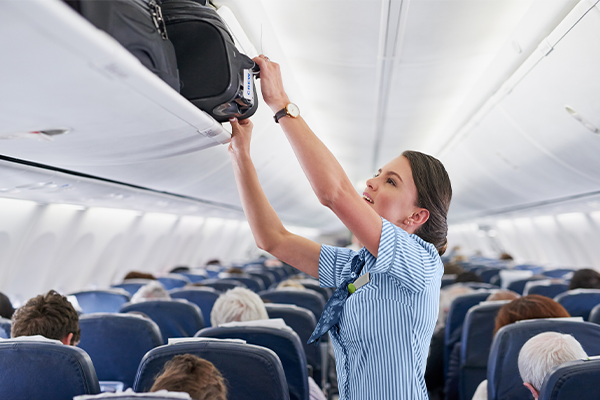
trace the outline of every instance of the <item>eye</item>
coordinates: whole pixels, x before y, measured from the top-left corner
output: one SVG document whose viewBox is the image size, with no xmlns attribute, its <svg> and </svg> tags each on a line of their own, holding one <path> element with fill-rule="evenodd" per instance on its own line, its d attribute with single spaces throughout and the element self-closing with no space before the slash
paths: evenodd
<svg viewBox="0 0 600 400">
<path fill-rule="evenodd" d="M 379 176 L 380 175 L 380 171 L 377 171 L 373 176 L 373 178 L 375 178 Z"/>
<path fill-rule="evenodd" d="M 396 186 L 396 182 L 391 178 L 388 178 L 387 183 L 389 183 L 393 185 L 394 186 Z"/>
</svg>

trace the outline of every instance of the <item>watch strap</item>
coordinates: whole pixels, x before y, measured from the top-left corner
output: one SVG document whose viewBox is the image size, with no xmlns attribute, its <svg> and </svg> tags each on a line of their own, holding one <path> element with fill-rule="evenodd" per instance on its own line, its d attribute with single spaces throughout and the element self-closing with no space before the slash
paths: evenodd
<svg viewBox="0 0 600 400">
<path fill-rule="evenodd" d="M 276 123 L 279 123 L 278 120 L 288 115 L 288 112 L 286 107 L 284 107 L 284 108 L 278 111 L 273 117 Z"/>
</svg>

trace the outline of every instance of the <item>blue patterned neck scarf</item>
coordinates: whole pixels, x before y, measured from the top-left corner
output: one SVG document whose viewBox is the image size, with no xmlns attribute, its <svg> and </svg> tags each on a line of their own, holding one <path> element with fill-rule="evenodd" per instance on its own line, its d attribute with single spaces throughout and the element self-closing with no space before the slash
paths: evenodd
<svg viewBox="0 0 600 400">
<path fill-rule="evenodd" d="M 319 341 L 323 335 L 329 331 L 332 327 L 338 324 L 345 302 L 351 293 L 348 287 L 351 284 L 357 279 L 365 263 L 363 252 L 364 248 L 352 258 L 351 264 L 351 272 L 349 277 L 340 284 L 328 301 L 314 331 L 309 339 L 307 343 L 311 344 Z"/>
</svg>

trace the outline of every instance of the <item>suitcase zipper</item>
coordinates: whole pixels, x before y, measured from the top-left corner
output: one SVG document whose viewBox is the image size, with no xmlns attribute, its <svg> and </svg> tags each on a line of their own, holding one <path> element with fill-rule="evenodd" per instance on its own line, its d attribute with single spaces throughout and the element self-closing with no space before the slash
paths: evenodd
<svg viewBox="0 0 600 400">
<path fill-rule="evenodd" d="M 157 4 L 154 0 L 150 0 L 148 4 L 153 22 L 156 28 L 159 32 L 163 40 L 167 40 L 168 38 L 165 21 L 162 14 L 162 10 L 159 4 Z"/>
</svg>

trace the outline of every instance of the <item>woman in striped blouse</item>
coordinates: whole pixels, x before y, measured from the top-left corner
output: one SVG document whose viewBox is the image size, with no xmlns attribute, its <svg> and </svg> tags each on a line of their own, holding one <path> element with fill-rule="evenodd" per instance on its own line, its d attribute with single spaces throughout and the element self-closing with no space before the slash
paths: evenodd
<svg viewBox="0 0 600 400">
<path fill-rule="evenodd" d="M 428 399 L 424 374 L 429 345 L 438 313 L 439 293 L 443 268 L 440 257 L 446 249 L 447 215 L 452 192 L 448 176 L 442 164 L 435 158 L 418 152 L 408 151 L 384 165 L 367 183 L 364 193 L 360 196 L 335 158 L 298 114 L 296 106 L 290 103 L 283 87 L 279 66 L 261 55 L 254 60 L 261 68 L 261 89 L 265 103 L 273 110 L 320 202 L 332 210 L 364 246 L 357 254 L 366 262 L 358 275 L 368 275 L 370 280 L 347 298 L 337 325 L 329 331 L 335 352 L 340 400 L 371 399 Z M 243 207 L 258 246 L 278 258 L 319 279 L 321 286 L 336 287 L 351 277 L 351 262 L 357 253 L 349 249 L 321 245 L 286 230 L 263 192 L 250 156 L 251 122 L 231 120 L 233 133 L 229 151 Z"/>
</svg>

